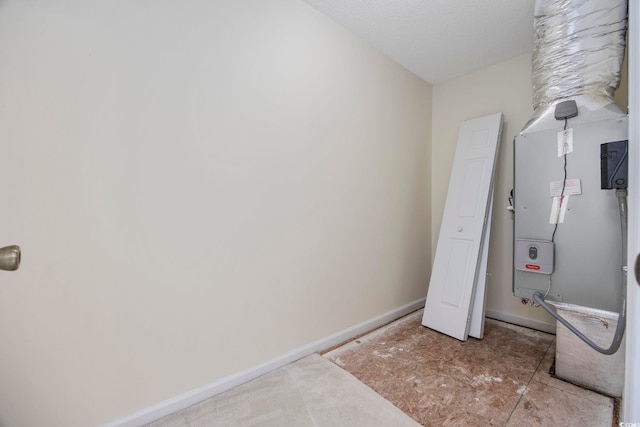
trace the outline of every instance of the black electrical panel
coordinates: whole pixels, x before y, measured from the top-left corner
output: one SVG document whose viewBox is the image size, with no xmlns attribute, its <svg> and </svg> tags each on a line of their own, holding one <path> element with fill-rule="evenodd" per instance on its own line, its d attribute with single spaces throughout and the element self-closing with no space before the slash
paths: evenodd
<svg viewBox="0 0 640 427">
<path fill-rule="evenodd" d="M 627 189 L 628 171 L 627 161 L 628 155 L 628 140 L 624 140 L 605 143 L 600 145 L 601 173 L 601 189 Z"/>
</svg>

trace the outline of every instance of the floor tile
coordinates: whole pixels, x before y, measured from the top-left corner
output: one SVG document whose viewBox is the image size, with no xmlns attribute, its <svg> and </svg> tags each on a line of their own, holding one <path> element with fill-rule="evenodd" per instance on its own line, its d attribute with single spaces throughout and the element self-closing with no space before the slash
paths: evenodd
<svg viewBox="0 0 640 427">
<path fill-rule="evenodd" d="M 574 426 L 607 427 L 611 426 L 613 413 L 613 401 L 610 397 L 598 404 L 591 399 L 536 381 L 532 381 L 507 423 L 508 427 L 533 426 L 563 426 L 570 427 Z"/>
</svg>

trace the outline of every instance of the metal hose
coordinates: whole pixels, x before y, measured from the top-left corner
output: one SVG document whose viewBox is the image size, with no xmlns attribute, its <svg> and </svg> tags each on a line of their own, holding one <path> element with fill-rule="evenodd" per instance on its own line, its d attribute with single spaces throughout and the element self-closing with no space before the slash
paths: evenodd
<svg viewBox="0 0 640 427">
<path fill-rule="evenodd" d="M 588 338 L 547 304 L 539 292 L 535 292 L 533 295 L 534 300 L 561 323 L 588 345 L 595 350 L 603 354 L 608 355 L 614 354 L 618 351 L 624 335 L 626 323 L 627 275 L 626 257 L 627 253 L 627 189 L 617 189 L 616 192 L 620 212 L 622 239 L 622 254 L 623 260 L 621 285 L 621 304 L 616 328 L 612 342 L 609 348 L 602 348 Z"/>
</svg>

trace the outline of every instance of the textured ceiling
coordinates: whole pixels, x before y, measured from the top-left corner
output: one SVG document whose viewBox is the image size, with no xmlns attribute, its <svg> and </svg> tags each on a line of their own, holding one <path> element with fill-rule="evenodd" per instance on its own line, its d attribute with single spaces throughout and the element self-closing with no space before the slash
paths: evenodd
<svg viewBox="0 0 640 427">
<path fill-rule="evenodd" d="M 534 0 L 304 0 L 308 3 L 428 82 L 436 84 L 532 51 L 533 47 L 533 12 Z"/>
</svg>

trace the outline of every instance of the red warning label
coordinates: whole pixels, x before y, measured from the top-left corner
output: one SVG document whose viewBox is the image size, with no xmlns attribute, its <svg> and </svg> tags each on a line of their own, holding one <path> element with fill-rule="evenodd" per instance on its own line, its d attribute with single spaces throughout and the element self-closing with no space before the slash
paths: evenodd
<svg viewBox="0 0 640 427">
<path fill-rule="evenodd" d="M 526 264 L 525 267 L 526 269 L 533 270 L 540 270 L 541 267 L 538 265 L 530 264 Z"/>
</svg>

